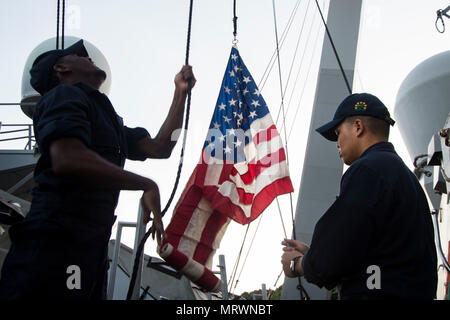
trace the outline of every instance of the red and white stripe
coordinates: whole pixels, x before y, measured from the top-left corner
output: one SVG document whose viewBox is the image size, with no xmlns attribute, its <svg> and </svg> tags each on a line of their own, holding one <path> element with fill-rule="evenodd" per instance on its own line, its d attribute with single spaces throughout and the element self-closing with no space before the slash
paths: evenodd
<svg viewBox="0 0 450 320">
<path fill-rule="evenodd" d="M 270 203 L 279 195 L 293 191 L 282 143 L 271 117 L 268 113 L 264 118 L 253 121 L 250 127 L 250 133 L 253 138 L 245 148 L 247 162 L 235 163 L 210 163 L 208 153 L 203 151 L 202 160 L 195 169 L 176 206 L 171 221 L 166 229 L 167 236 L 159 250 L 161 257 L 176 269 L 184 274 L 195 283 L 209 291 L 217 291 L 221 289 L 222 283 L 211 271 L 212 259 L 231 219 L 243 224 L 247 224 L 257 218 Z"/>
<path fill-rule="evenodd" d="M 203 189 L 206 197 L 212 204 L 213 208 L 228 215 L 232 219 L 242 224 L 246 224 L 256 219 L 269 204 L 279 195 L 292 192 L 293 188 L 291 183 L 284 149 L 277 130 L 270 115 L 269 113 L 264 117 L 253 121 L 250 127 L 250 133 L 253 139 L 245 148 L 247 161 L 233 164 L 228 163 L 207 165 L 201 170 L 205 172 L 204 178 L 198 179 L 204 181 Z M 203 157 L 204 162 L 208 163 L 208 155 L 205 151 Z"/>
</svg>

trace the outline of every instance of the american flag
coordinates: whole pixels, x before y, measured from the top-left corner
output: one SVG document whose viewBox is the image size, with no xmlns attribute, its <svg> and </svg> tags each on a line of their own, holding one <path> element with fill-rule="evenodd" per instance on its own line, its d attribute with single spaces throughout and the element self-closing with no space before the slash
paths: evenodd
<svg viewBox="0 0 450 320">
<path fill-rule="evenodd" d="M 257 218 L 278 195 L 293 192 L 282 141 L 263 98 L 239 54 L 237 48 L 233 46 L 206 139 L 203 146 L 201 158 L 190 178 L 175 208 L 171 221 L 166 230 L 166 237 L 159 251 L 161 256 L 172 266 L 183 273 L 195 283 L 209 291 L 219 291 L 222 283 L 211 271 L 212 259 L 231 219 L 241 224 L 247 224 Z"/>
</svg>

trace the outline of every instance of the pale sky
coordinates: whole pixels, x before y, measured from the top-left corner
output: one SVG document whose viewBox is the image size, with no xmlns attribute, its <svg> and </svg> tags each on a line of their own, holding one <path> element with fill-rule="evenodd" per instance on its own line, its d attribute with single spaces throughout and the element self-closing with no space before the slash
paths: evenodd
<svg viewBox="0 0 450 320">
<path fill-rule="evenodd" d="M 112 85 L 109 96 L 117 112 L 128 126 L 143 126 L 154 136 L 167 115 L 174 89 L 173 78 L 184 64 L 189 0 L 144 1 L 66 0 L 66 34 L 86 39 L 97 47 L 107 59 L 111 70 Z M 378 96 L 394 114 L 395 99 L 401 83 L 412 69 L 425 59 L 448 49 L 450 38 L 450 29 L 442 35 L 435 30 L 436 11 L 447 7 L 450 2 L 442 0 L 412 1 L 364 0 L 353 92 L 369 92 Z M 173 208 L 198 160 L 215 105 L 233 40 L 232 0 L 194 0 L 190 61 L 198 81 L 192 93 L 191 117 L 182 175 Z M 299 48 L 285 96 L 288 142 L 291 178 L 295 189 L 293 199 L 295 208 L 297 199 L 310 116 L 324 31 L 313 0 L 302 0 L 280 54 L 283 83 L 286 85 L 298 37 L 303 27 Z M 41 42 L 56 35 L 56 1 L 50 0 L 1 0 L 0 5 L 0 36 L 2 43 L 0 66 L 0 102 L 19 102 L 21 98 L 21 81 L 24 65 L 29 53 Z M 254 79 L 259 83 L 274 51 L 276 44 L 275 39 L 272 0 L 237 0 L 238 46 L 241 56 Z M 235 293 L 257 289 L 264 283 L 272 289 L 281 269 L 281 243 L 284 233 L 275 201 L 262 215 L 261 223 Z M 126 169 L 151 178 L 159 184 L 163 208 L 170 195 L 176 174 L 181 144 L 181 139 L 169 160 L 148 160 L 144 162 L 127 162 Z M 246 228 L 232 221 L 216 254 L 224 254 L 227 262 L 227 272 L 230 277 Z M 277 65 L 275 65 L 261 92 L 275 121 L 281 102 Z M 119 221 L 136 221 L 140 192 L 122 192 L 116 212 Z M 288 20 L 297 0 L 275 0 L 279 38 Z M 18 107 L 6 107 L 0 106 L 0 121 L 4 123 L 31 123 Z M 412 168 L 412 161 L 395 126 L 391 132 L 391 140 L 404 161 Z M 292 226 L 289 197 L 285 195 L 279 198 L 287 234 L 291 235 Z M 258 223 L 258 219 L 251 225 L 241 260 L 242 264 Z M 133 246 L 133 231 L 123 232 L 123 243 Z M 148 240 L 145 252 L 154 256 L 156 243 Z M 164 220 L 165 227 L 170 222 L 170 209 Z M 325 8 L 326 15 L 329 0 L 324 0 Z M 283 283 L 283 277 L 278 280 L 277 287 Z M 281 118 L 277 125 L 281 131 Z M 294 84 L 299 69 L 298 81 Z M 450 20 L 444 21 L 450 27 Z"/>
</svg>

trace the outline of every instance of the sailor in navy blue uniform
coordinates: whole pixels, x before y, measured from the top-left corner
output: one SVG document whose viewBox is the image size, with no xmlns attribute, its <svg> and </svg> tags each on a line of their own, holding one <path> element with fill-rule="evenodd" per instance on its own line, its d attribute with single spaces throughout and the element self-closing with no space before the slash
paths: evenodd
<svg viewBox="0 0 450 320">
<path fill-rule="evenodd" d="M 108 242 L 115 219 L 114 213 L 120 190 L 144 190 L 141 201 L 144 211 L 144 223 L 148 223 L 153 212 L 152 235 L 159 243 L 164 234 L 160 205 L 160 197 L 157 184 L 150 179 L 123 170 L 125 159 L 142 160 L 149 158 L 168 158 L 176 142 L 171 140 L 172 132 L 181 127 L 189 80 L 194 86 L 195 80 L 190 66 L 184 66 L 175 79 L 176 86 L 173 100 L 167 118 L 156 137 L 152 138 L 144 128 L 131 128 L 124 126 L 122 118 L 117 115 L 108 97 L 98 90 L 106 77 L 106 73 L 95 65 L 89 57 L 82 39 L 65 50 L 54 50 L 43 53 L 36 59 L 30 72 L 32 86 L 43 96 L 35 108 L 33 118 L 34 130 L 40 154 L 34 173 L 36 186 L 33 190 L 31 208 L 24 221 L 12 226 L 10 230 L 12 245 L 3 266 L 0 282 L 0 299 L 104 299 L 106 291 L 107 259 Z"/>
<path fill-rule="evenodd" d="M 316 224 L 310 247 L 299 241 L 286 239 L 281 243 L 285 245 L 282 261 L 284 271 L 287 277 L 304 276 L 307 281 L 328 289 L 338 287 L 341 299 L 434 299 L 437 287 L 437 260 L 432 221 L 426 196 L 416 177 L 407 167 L 396 153 L 392 144 L 388 142 L 389 126 L 394 124 L 385 105 L 375 96 L 364 93 L 350 95 L 339 105 L 332 121 L 317 129 L 327 140 L 336 141 L 340 156 L 345 164 L 350 166 L 342 177 L 339 196 Z"/>
</svg>

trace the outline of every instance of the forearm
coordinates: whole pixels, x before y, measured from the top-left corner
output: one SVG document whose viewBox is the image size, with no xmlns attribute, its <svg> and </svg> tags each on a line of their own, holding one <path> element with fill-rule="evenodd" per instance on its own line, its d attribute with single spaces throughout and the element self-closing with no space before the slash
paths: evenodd
<svg viewBox="0 0 450 320">
<path fill-rule="evenodd" d="M 175 131 L 182 128 L 182 124 L 184 115 L 184 107 L 187 95 L 187 93 L 180 89 L 176 87 L 174 94 L 172 102 L 168 114 L 155 139 L 164 144 L 172 150 L 177 142 L 173 137 Z"/>
<path fill-rule="evenodd" d="M 147 190 L 154 187 L 155 183 L 152 180 L 122 169 L 118 166 L 106 160 L 91 150 L 82 146 L 67 148 L 62 141 L 56 141 L 51 145 L 52 168 L 55 174 L 65 176 L 81 180 L 88 185 L 98 188 L 102 188 L 116 190 Z"/>
<path fill-rule="evenodd" d="M 175 89 L 174 96 L 168 115 L 155 138 L 147 137 L 142 139 L 138 142 L 140 151 L 148 158 L 157 158 L 162 159 L 170 157 L 171 153 L 177 142 L 178 134 L 175 136 L 176 130 L 181 129 L 184 113 L 184 106 L 186 95 L 181 89 Z"/>
</svg>

